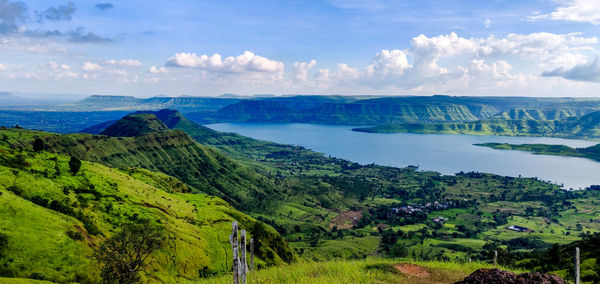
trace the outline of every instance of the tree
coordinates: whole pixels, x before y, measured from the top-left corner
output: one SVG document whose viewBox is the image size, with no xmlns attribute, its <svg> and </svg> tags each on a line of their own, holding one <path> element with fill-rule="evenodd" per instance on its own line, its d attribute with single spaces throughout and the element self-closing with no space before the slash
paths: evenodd
<svg viewBox="0 0 600 284">
<path fill-rule="evenodd" d="M 33 147 L 34 152 L 38 152 L 42 151 L 45 147 L 43 140 L 39 138 L 37 138 L 34 140 Z"/>
<path fill-rule="evenodd" d="M 73 175 L 76 175 L 80 169 L 81 167 L 81 162 L 78 158 L 74 157 L 71 157 L 68 164 L 69 164 L 70 170 Z"/>
<path fill-rule="evenodd" d="M 103 264 L 101 275 L 104 283 L 117 283 L 121 284 L 130 283 L 135 283 L 140 281 L 139 272 L 147 265 L 147 261 L 154 251 L 161 248 L 164 244 L 166 239 L 166 234 L 163 226 L 153 224 L 148 220 L 138 220 L 137 222 L 126 224 L 121 231 L 103 243 L 97 250 L 94 255 L 95 259 Z"/>
</svg>

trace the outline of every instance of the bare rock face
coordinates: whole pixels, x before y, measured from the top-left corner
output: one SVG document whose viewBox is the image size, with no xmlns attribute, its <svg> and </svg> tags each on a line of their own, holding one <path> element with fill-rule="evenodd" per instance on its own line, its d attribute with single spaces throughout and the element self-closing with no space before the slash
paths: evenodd
<svg viewBox="0 0 600 284">
<path fill-rule="evenodd" d="M 457 284 L 567 284 L 569 283 L 555 275 L 536 272 L 530 273 L 524 273 L 517 275 L 513 273 L 494 268 L 495 269 L 479 269 L 461 281 L 454 283 Z"/>
</svg>

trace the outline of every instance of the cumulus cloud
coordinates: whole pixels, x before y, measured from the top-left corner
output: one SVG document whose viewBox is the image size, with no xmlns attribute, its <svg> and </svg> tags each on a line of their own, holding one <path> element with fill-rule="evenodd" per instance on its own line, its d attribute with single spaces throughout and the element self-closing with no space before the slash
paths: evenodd
<svg viewBox="0 0 600 284">
<path fill-rule="evenodd" d="M 57 7 L 51 7 L 44 11 L 38 14 L 40 23 L 45 20 L 54 21 L 71 21 L 72 17 L 76 10 L 76 6 L 73 2 L 69 2 L 69 3 L 65 5 L 61 5 Z"/>
<path fill-rule="evenodd" d="M 579 22 L 586 22 L 595 25 L 600 25 L 600 1 L 594 0 L 574 0 L 569 2 L 565 6 L 561 6 L 557 8 L 552 12 L 548 14 L 538 15 L 529 17 L 534 20 L 546 19 Z"/>
<path fill-rule="evenodd" d="M 0 34 L 5 33 L 14 32 L 18 31 L 18 24 L 25 20 L 26 16 L 27 8 L 25 3 L 18 1 L 0 0 Z"/>
<path fill-rule="evenodd" d="M 406 69 L 412 67 L 408 64 L 408 60 L 405 52 L 401 50 L 382 50 L 378 52 L 372 60 L 370 65 L 366 67 L 365 71 L 367 76 L 372 77 L 385 77 L 389 75 L 402 75 Z"/>
<path fill-rule="evenodd" d="M 87 71 L 97 71 L 102 70 L 102 66 L 100 64 L 87 61 L 88 62 L 84 62 L 82 66 L 82 70 Z"/>
<path fill-rule="evenodd" d="M 163 74 L 168 73 L 168 69 L 164 67 L 161 67 L 151 66 L 148 71 L 149 73 L 156 74 Z"/>
<path fill-rule="evenodd" d="M 575 66 L 571 68 L 566 68 L 562 67 L 549 71 L 542 72 L 542 76 L 548 77 L 552 77 L 556 76 L 561 77 L 572 80 L 579 81 L 596 82 L 600 82 L 600 57 L 596 57 L 595 59 L 590 62 L 586 62 Z"/>
<path fill-rule="evenodd" d="M 245 51 L 244 53 L 235 57 L 231 56 L 224 59 L 223 61 L 221 55 L 216 53 L 211 56 L 205 55 L 201 55 L 199 56 L 194 53 L 177 53 L 167 61 L 166 66 L 194 68 L 221 73 L 252 73 L 256 72 L 263 73 L 283 73 L 284 68 L 284 64 L 281 62 L 269 59 L 255 54 L 249 51 Z"/>
<path fill-rule="evenodd" d="M 425 92 L 437 93 L 447 91 L 458 91 L 471 92 L 475 90 L 484 90 L 492 92 L 502 89 L 518 90 L 531 86 L 541 79 L 538 74 L 526 74 L 521 71 L 515 71 L 509 61 L 527 62 L 529 70 L 537 70 L 559 66 L 575 66 L 586 60 L 586 52 L 593 51 L 598 39 L 582 37 L 576 34 L 553 34 L 549 33 L 511 34 L 501 38 L 493 36 L 486 38 L 464 38 L 455 33 L 430 37 L 421 34 L 410 41 L 410 47 L 404 50 L 382 50 L 373 57 L 369 65 L 361 69 L 351 68 L 344 64 L 339 64 L 337 70 L 323 68 L 316 72 L 314 79 L 319 86 L 325 88 L 339 88 L 345 86 L 365 86 L 376 89 L 394 89 L 420 93 Z M 586 68 L 587 72 L 594 68 Z"/>
<path fill-rule="evenodd" d="M 96 9 L 104 11 L 109 10 L 114 8 L 114 5 L 111 3 L 99 3 L 95 5 L 95 7 Z"/>
<path fill-rule="evenodd" d="M 293 77 L 295 80 L 302 81 L 307 81 L 308 73 L 316 64 L 316 59 L 315 61 L 314 59 L 309 62 L 295 62 L 293 65 Z"/>
</svg>

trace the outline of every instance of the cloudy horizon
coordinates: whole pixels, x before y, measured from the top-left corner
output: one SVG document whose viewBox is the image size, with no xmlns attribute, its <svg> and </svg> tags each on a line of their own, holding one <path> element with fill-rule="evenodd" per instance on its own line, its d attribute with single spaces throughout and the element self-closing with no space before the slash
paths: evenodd
<svg viewBox="0 0 600 284">
<path fill-rule="evenodd" d="M 600 83 L 600 2 L 591 0 L 553 1 L 472 1 L 392 1 L 334 0 L 289 2 L 273 1 L 229 1 L 222 3 L 207 1 L 130 1 L 126 3 L 90 1 L 24 1 L 0 0 L 0 92 L 127 95 L 146 97 L 159 95 L 218 96 L 225 93 L 244 95 L 274 94 L 415 95 L 589 97 L 597 96 Z"/>
</svg>

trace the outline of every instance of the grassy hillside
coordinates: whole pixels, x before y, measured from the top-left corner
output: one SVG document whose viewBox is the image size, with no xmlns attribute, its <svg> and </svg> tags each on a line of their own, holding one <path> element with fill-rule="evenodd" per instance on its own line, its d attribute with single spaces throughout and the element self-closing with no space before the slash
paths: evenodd
<svg viewBox="0 0 600 284">
<path fill-rule="evenodd" d="M 255 283 L 382 283 L 452 283 L 461 280 L 474 271 L 480 268 L 489 268 L 491 264 L 479 263 L 420 262 L 410 260 L 370 258 L 365 260 L 313 262 L 305 262 L 262 270 L 249 275 L 248 282 Z M 231 283 L 230 277 L 222 277 L 203 281 L 199 283 Z"/>
<path fill-rule="evenodd" d="M 130 137 L 148 134 L 148 133 L 164 131 L 169 129 L 164 123 L 155 116 L 149 115 L 128 115 L 117 121 L 100 133 L 100 134 L 115 137 Z"/>
<path fill-rule="evenodd" d="M 43 141 L 46 154 L 59 155 L 66 153 L 117 167 L 137 166 L 173 174 L 187 184 L 207 192 L 215 190 L 254 218 L 272 226 L 288 240 L 290 246 L 301 258 L 310 260 L 355 259 L 376 255 L 424 260 L 441 260 L 461 263 L 470 260 L 489 261 L 495 249 L 527 251 L 548 247 L 556 243 L 567 244 L 581 239 L 581 234 L 600 232 L 600 210 L 597 205 L 600 192 L 592 190 L 566 191 L 555 185 L 532 178 L 514 178 L 474 172 L 445 176 L 438 173 L 419 171 L 416 167 L 400 168 L 356 164 L 350 161 L 325 156 L 300 147 L 255 140 L 235 134 L 217 132 L 191 122 L 176 111 L 164 110 L 147 114 L 138 113 L 137 117 L 157 118 L 170 129 L 132 137 L 113 137 L 84 134 L 61 135 L 17 129 L 0 129 L 0 138 L 11 151 L 31 152 L 36 137 Z M 166 180 L 143 176 L 137 180 L 151 185 L 165 187 Z M 284 261 L 287 247 L 276 241 L 271 246 Z M 511 225 L 520 225 L 530 228 L 528 232 L 517 232 L 506 229 Z M 193 187 L 171 185 L 178 192 L 196 191 Z M 218 152 L 223 150 L 234 160 Z M 120 170 L 128 175 L 128 169 Z M 256 186 L 264 181 L 265 186 Z"/>
<path fill-rule="evenodd" d="M 187 134 L 178 130 L 172 130 L 150 133 L 134 137 L 112 137 L 100 135 L 78 134 L 64 135 L 24 130 L 5 130 L 0 132 L 0 138 L 18 149 L 31 150 L 33 142 L 37 137 L 43 141 L 45 150 L 77 157 L 82 160 L 98 162 L 111 167 L 139 167 L 154 171 L 160 171 L 178 178 L 197 189 L 205 193 L 219 196 L 238 208 L 250 209 L 268 205 L 267 201 L 277 196 L 277 190 L 270 181 L 252 170 L 228 158 L 214 149 L 200 145 L 192 140 Z"/>
<path fill-rule="evenodd" d="M 145 280 L 169 282 L 199 279 L 201 270 L 216 273 L 227 272 L 231 265 L 228 240 L 232 221 L 236 220 L 253 235 L 261 235 L 262 245 L 257 253 L 259 265 L 263 266 L 282 263 L 293 258 L 284 240 L 271 228 L 236 210 L 220 198 L 201 194 L 190 194 L 194 189 L 172 177 L 138 168 L 115 169 L 96 163 L 84 161 L 80 171 L 74 175 L 69 171 L 68 156 L 45 151 L 33 152 L 15 145 L 13 139 L 41 133 L 23 130 L 0 130 L 0 233 L 7 236 L 8 246 L 0 252 L 0 276 L 9 277 L 44 279 L 57 282 L 84 281 L 98 281 L 98 264 L 89 257 L 100 242 L 114 234 L 123 223 L 138 219 L 149 219 L 161 223 L 166 227 L 169 237 L 168 245 L 156 254 L 151 265 L 143 274 Z"/>
<path fill-rule="evenodd" d="M 193 123 L 175 111 L 165 110 L 153 113 L 169 127 L 185 131 L 196 141 L 215 147 L 269 177 L 281 191 L 285 202 L 266 210 L 252 213 L 256 217 L 272 225 L 290 241 L 290 245 L 305 259 L 360 258 L 375 253 L 390 255 L 398 254 L 418 259 L 440 259 L 464 261 L 468 259 L 490 259 L 485 249 L 491 245 L 506 246 L 511 240 L 521 238 L 534 239 L 546 245 L 558 242 L 563 244 L 578 240 L 579 232 L 594 232 L 600 229 L 597 223 L 588 221 L 600 217 L 600 210 L 589 203 L 598 197 L 594 191 L 565 192 L 557 186 L 534 179 L 515 178 L 477 173 L 460 173 L 455 176 L 443 176 L 437 173 L 419 171 L 414 168 L 403 169 L 370 165 L 360 165 L 345 160 L 327 157 L 304 148 L 257 140 L 230 133 L 221 133 Z M 421 206 L 435 202 L 452 204 L 450 208 L 428 209 L 425 215 L 396 215 L 392 209 L 408 205 Z M 534 231 L 524 234 L 505 230 L 511 224 L 530 226 Z M 441 226 L 431 220 L 436 217 L 448 218 Z"/>
</svg>

